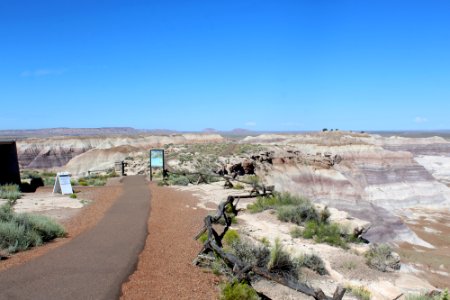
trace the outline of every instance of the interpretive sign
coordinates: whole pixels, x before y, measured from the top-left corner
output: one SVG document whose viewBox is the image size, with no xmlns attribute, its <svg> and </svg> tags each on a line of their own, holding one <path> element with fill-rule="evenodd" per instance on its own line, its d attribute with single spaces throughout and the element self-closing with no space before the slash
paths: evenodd
<svg viewBox="0 0 450 300">
<path fill-rule="evenodd" d="M 60 172 L 56 174 L 55 182 L 53 192 L 54 193 L 69 194 L 73 194 L 73 190 L 72 190 L 70 174 L 67 172 Z"/>
<path fill-rule="evenodd" d="M 165 165 L 164 154 L 164 150 L 162 149 L 153 149 L 151 150 L 150 151 L 150 180 L 152 180 L 153 174 L 153 169 L 159 169 L 157 168 L 164 170 Z"/>
<path fill-rule="evenodd" d="M 160 149 L 154 149 L 150 151 L 150 164 L 152 168 L 164 168 L 164 150 Z"/>
</svg>

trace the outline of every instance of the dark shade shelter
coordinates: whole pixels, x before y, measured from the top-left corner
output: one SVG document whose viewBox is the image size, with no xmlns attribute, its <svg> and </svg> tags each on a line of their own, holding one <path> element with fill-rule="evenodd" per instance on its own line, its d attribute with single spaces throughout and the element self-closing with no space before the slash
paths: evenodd
<svg viewBox="0 0 450 300">
<path fill-rule="evenodd" d="M 21 180 L 20 179 L 20 172 L 17 153 L 16 145 L 16 141 L 0 141 L 0 185 L 9 184 L 20 184 Z"/>
</svg>

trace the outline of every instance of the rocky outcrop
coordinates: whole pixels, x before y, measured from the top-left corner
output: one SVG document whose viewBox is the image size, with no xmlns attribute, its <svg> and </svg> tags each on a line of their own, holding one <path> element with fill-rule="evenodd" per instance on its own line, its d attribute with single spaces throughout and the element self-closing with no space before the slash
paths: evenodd
<svg viewBox="0 0 450 300">
<path fill-rule="evenodd" d="M 372 241 L 388 242 L 402 240 L 428 247 L 433 246 L 419 239 L 398 217 L 396 212 L 408 207 L 425 206 L 441 207 L 450 205 L 450 189 L 436 179 L 430 171 L 417 161 L 416 153 L 424 153 L 426 148 L 429 154 L 438 151 L 445 157 L 447 144 L 445 140 L 439 138 L 425 139 L 385 138 L 379 136 L 357 135 L 340 132 L 308 135 L 270 136 L 248 137 L 246 141 L 256 141 L 269 147 L 276 155 L 271 155 L 269 160 L 263 156 L 255 157 L 260 162 L 255 173 L 265 178 L 265 184 L 275 185 L 276 190 L 302 195 L 314 200 L 345 211 L 358 218 L 370 221 L 373 227 L 363 236 Z M 289 149 L 289 152 L 282 153 L 281 149 Z"/>
</svg>

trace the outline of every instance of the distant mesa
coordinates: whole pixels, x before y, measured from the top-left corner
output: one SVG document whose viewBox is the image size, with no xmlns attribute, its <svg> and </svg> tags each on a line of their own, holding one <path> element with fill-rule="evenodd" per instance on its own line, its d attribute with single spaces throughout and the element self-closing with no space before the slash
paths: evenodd
<svg viewBox="0 0 450 300">
<path fill-rule="evenodd" d="M 206 128 L 202 130 L 202 132 L 207 133 L 218 133 L 219 131 L 213 128 Z"/>
<path fill-rule="evenodd" d="M 240 128 L 236 128 L 232 130 L 231 129 L 231 133 L 238 134 L 247 134 L 252 132 L 251 130 Z"/>
</svg>

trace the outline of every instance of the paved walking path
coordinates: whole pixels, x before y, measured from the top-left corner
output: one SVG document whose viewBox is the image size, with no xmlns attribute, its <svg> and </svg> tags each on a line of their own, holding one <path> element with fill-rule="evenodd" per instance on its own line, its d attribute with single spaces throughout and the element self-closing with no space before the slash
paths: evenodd
<svg viewBox="0 0 450 300">
<path fill-rule="evenodd" d="M 20 266 L 0 272 L 0 299 L 116 299 L 120 296 L 122 284 L 134 270 L 138 260 L 138 256 L 144 246 L 147 234 L 147 224 L 150 207 L 150 192 L 145 178 L 141 176 L 130 176 L 123 179 L 124 189 L 123 193 L 106 213 L 104 217 L 95 227 L 75 238 L 70 242 L 46 254 Z"/>
</svg>

